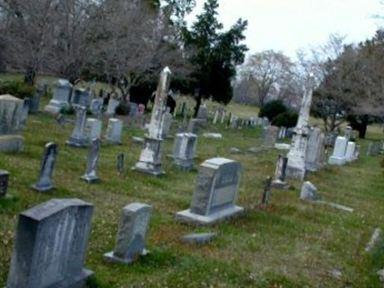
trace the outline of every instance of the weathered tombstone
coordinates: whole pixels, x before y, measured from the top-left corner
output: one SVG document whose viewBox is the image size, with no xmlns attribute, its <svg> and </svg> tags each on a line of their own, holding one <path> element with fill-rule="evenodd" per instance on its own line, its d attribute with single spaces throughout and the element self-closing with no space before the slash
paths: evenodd
<svg viewBox="0 0 384 288">
<path fill-rule="evenodd" d="M 161 161 L 162 150 L 163 120 L 167 111 L 167 105 L 166 107 L 171 71 L 167 66 L 161 73 L 156 93 L 155 99 L 148 131 L 148 135 L 145 136 L 145 143 L 138 162 L 134 165 L 133 169 L 138 171 L 156 176 L 164 174 Z"/>
<path fill-rule="evenodd" d="M 354 161 L 359 159 L 360 153 L 360 145 L 356 145 L 354 153 L 353 158 Z"/>
<path fill-rule="evenodd" d="M 351 140 L 353 130 L 352 127 L 348 126 L 345 128 L 344 135 L 344 137 L 348 140 L 346 141 L 350 141 L 350 138 Z"/>
<path fill-rule="evenodd" d="M 175 219 L 184 222 L 201 225 L 210 225 L 229 217 L 232 217 L 242 212 L 243 208 L 235 205 L 241 173 L 241 166 L 239 162 L 224 158 L 212 158 L 202 163 L 200 167 L 196 186 L 190 208 L 186 210 L 178 212 Z"/>
<path fill-rule="evenodd" d="M 265 207 L 269 204 L 271 195 L 271 187 L 272 179 L 273 178 L 269 177 L 265 180 L 264 185 L 264 189 L 262 194 L 260 206 L 263 208 L 267 208 Z"/>
<path fill-rule="evenodd" d="M 123 153 L 119 153 L 117 156 L 117 160 L 116 164 L 117 170 L 120 175 L 124 173 L 124 171 L 125 163 L 124 165 L 125 159 L 125 154 Z"/>
<path fill-rule="evenodd" d="M 66 141 L 66 144 L 73 147 L 84 147 L 88 146 L 88 141 L 86 133 L 85 134 L 86 116 L 87 109 L 86 107 L 75 105 L 77 106 L 73 106 L 76 112 L 76 115 L 75 126 L 69 140 Z"/>
<path fill-rule="evenodd" d="M 224 109 L 221 114 L 220 123 L 223 124 L 224 124 L 226 115 L 226 111 Z"/>
<path fill-rule="evenodd" d="M 0 198 L 6 196 L 8 190 L 9 172 L 4 170 L 0 170 Z"/>
<path fill-rule="evenodd" d="M 123 122 L 121 120 L 114 118 L 110 118 L 108 122 L 108 125 L 106 134 L 106 138 L 107 142 L 112 144 L 116 144 L 120 145 L 122 143 L 121 140 L 123 126 Z"/>
<path fill-rule="evenodd" d="M 278 136 L 279 131 L 279 127 L 275 126 L 265 126 L 263 130 L 263 142 L 264 146 L 269 147 L 274 147 L 276 141 Z"/>
<path fill-rule="evenodd" d="M 116 108 L 119 106 L 120 102 L 118 100 L 111 98 L 110 97 L 108 104 L 107 109 L 105 113 L 106 115 L 110 116 L 114 116 L 116 112 Z"/>
<path fill-rule="evenodd" d="M 99 138 L 94 138 L 96 139 L 93 139 L 89 148 L 89 152 L 88 154 L 86 170 L 85 174 L 80 178 L 88 183 L 92 183 L 97 182 L 101 179 L 97 176 L 97 167 L 100 155 L 100 151 L 101 141 Z"/>
<path fill-rule="evenodd" d="M 218 123 L 217 122 L 219 117 L 219 109 L 217 109 L 214 114 L 214 117 L 212 122 L 214 125 Z"/>
<path fill-rule="evenodd" d="M 313 128 L 308 130 L 309 131 L 305 161 L 305 169 L 314 172 L 320 170 L 324 166 L 325 158 L 325 151 L 324 134 L 322 133 L 320 128 Z"/>
<path fill-rule="evenodd" d="M 47 106 L 45 106 L 44 111 L 55 114 L 59 113 L 63 108 L 65 108 L 69 107 L 69 104 L 72 92 L 72 86 L 68 80 L 63 79 L 59 79 L 55 85 L 54 91 L 53 94 L 53 98 L 52 98 Z"/>
<path fill-rule="evenodd" d="M 90 142 L 95 138 L 101 138 L 102 126 L 102 121 L 94 118 L 87 118 L 85 129 L 86 136 L 89 142 Z"/>
<path fill-rule="evenodd" d="M 103 106 L 103 99 L 101 98 L 94 98 L 96 99 L 92 99 L 90 105 L 90 110 L 93 115 L 94 115 L 98 118 L 100 118 L 102 114 Z"/>
<path fill-rule="evenodd" d="M 174 165 L 178 167 L 183 170 L 187 171 L 193 169 L 193 162 L 195 155 L 196 148 L 197 138 L 196 134 L 190 133 L 180 133 L 176 135 L 174 144 L 173 153 Z"/>
<path fill-rule="evenodd" d="M 44 95 L 44 91 L 40 84 L 38 85 L 34 94 L 31 98 L 29 109 L 29 114 L 36 113 L 39 111 L 40 100 L 43 95 Z"/>
<path fill-rule="evenodd" d="M 133 118 L 137 117 L 137 116 L 139 113 L 139 108 L 137 103 L 131 102 L 130 101 L 129 108 L 129 117 Z"/>
<path fill-rule="evenodd" d="M 368 144 L 367 155 L 368 156 L 376 156 L 381 153 L 382 147 L 382 146 L 380 142 L 374 141 L 376 142 L 371 142 Z"/>
<path fill-rule="evenodd" d="M 281 155 L 279 155 L 276 163 L 276 167 L 275 172 L 274 179 L 272 183 L 272 187 L 279 189 L 286 189 L 288 186 L 287 182 L 285 180 L 286 174 L 286 170 L 288 158 Z"/>
<path fill-rule="evenodd" d="M 162 134 L 162 139 L 166 139 L 168 137 L 171 127 L 173 119 L 173 117 L 171 113 L 167 112 L 164 117 L 162 127 L 163 125 Z M 169 110 L 168 108 L 167 111 Z"/>
<path fill-rule="evenodd" d="M 344 165 L 346 161 L 345 154 L 347 146 L 347 139 L 344 137 L 340 136 L 338 137 L 337 137 L 333 153 L 328 162 L 331 165 Z"/>
<path fill-rule="evenodd" d="M 29 113 L 30 105 L 31 101 L 30 98 L 26 97 L 28 98 L 24 98 L 23 102 L 23 106 L 21 116 L 21 123 L 22 127 L 24 127 L 26 126 Z"/>
<path fill-rule="evenodd" d="M 73 95 L 71 101 L 72 105 L 77 105 L 85 107 L 89 107 L 90 106 L 91 98 L 91 94 L 89 90 L 77 88 L 77 89 L 74 90 Z"/>
<path fill-rule="evenodd" d="M 313 82 L 312 77 L 305 88 L 304 86 L 304 96 L 302 100 L 298 119 L 297 124 L 294 131 L 291 148 L 287 156 L 288 160 L 286 173 L 288 178 L 298 179 L 303 180 L 305 176 L 306 172 L 306 164 L 305 166 L 307 147 L 308 141 L 307 137 L 309 132 L 309 119 L 311 107 L 312 99 L 313 88 L 312 86 Z"/>
<path fill-rule="evenodd" d="M 32 185 L 33 189 L 39 192 L 45 192 L 53 189 L 54 187 L 52 177 L 55 164 L 58 151 L 58 147 L 56 143 L 51 142 L 46 144 L 42 160 L 41 165 L 39 176 L 39 178 L 36 184 Z"/>
<path fill-rule="evenodd" d="M 202 121 L 207 121 L 208 117 L 208 110 L 206 104 L 201 104 L 203 105 L 200 105 L 197 115 L 197 117 L 196 118 Z"/>
<path fill-rule="evenodd" d="M 10 95 L 0 95 L 0 152 L 17 152 L 22 150 L 24 145 L 24 138 L 19 134 L 22 128 L 22 120 L 23 102 L 24 101 Z"/>
<path fill-rule="evenodd" d="M 188 124 L 187 131 L 187 132 L 195 134 L 197 134 L 200 127 L 200 121 L 198 119 L 192 118 L 191 118 Z"/>
<path fill-rule="evenodd" d="M 355 160 L 354 158 L 355 154 L 356 144 L 355 142 L 349 141 L 347 145 L 345 156 L 347 162 L 351 162 Z"/>
<path fill-rule="evenodd" d="M 305 200 L 312 201 L 316 201 L 320 199 L 320 198 L 317 192 L 317 189 L 311 182 L 307 181 L 303 183 L 300 194 L 300 199 Z"/>
<path fill-rule="evenodd" d="M 53 199 L 49 201 L 36 206 L 23 212 L 19 216 L 17 230 L 8 278 L 6 288 L 19 288 L 23 287 L 34 288 L 73 287 L 83 287 L 87 278 L 91 276 L 93 272 L 84 268 L 85 254 L 90 231 L 91 220 L 94 206 L 79 199 Z"/>
<path fill-rule="evenodd" d="M 124 206 L 117 235 L 117 239 L 114 251 L 104 254 L 105 259 L 109 261 L 126 264 L 130 264 L 136 260 L 141 256 L 147 254 L 148 252 L 145 248 L 145 239 L 149 224 L 152 208 L 150 205 L 139 203 L 134 203 Z"/>
<path fill-rule="evenodd" d="M 233 115 L 231 119 L 231 122 L 230 127 L 233 129 L 237 129 L 239 125 L 239 118 L 237 116 Z"/>
</svg>

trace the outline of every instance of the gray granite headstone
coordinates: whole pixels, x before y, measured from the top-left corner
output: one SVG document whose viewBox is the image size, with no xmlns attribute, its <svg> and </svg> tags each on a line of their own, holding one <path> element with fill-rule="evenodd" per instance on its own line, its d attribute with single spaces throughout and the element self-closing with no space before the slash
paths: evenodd
<svg viewBox="0 0 384 288">
<path fill-rule="evenodd" d="M 197 115 L 197 117 L 195 118 L 205 121 L 208 119 L 208 110 L 206 105 L 205 104 L 201 104 L 203 105 L 200 105 Z"/>
<path fill-rule="evenodd" d="M 176 219 L 183 222 L 191 223 L 201 225 L 207 225 L 215 223 L 229 217 L 232 217 L 242 212 L 243 208 L 235 205 L 241 173 L 241 166 L 239 162 L 224 158 L 212 158 L 201 164 L 195 190 L 190 208 L 186 210 L 176 213 Z"/>
<path fill-rule="evenodd" d="M 274 147 L 274 145 L 278 137 L 279 129 L 279 127 L 275 126 L 266 126 L 263 130 L 263 142 L 264 146 L 269 147 Z"/>
<path fill-rule="evenodd" d="M 0 170 L 0 198 L 3 197 L 5 197 L 7 193 L 8 187 L 9 176 L 9 172 L 4 170 Z"/>
<path fill-rule="evenodd" d="M 300 199 L 304 200 L 315 201 L 319 200 L 320 198 L 317 192 L 317 189 L 311 182 L 307 181 L 305 182 L 304 182 L 302 186 L 300 195 Z"/>
<path fill-rule="evenodd" d="M 187 171 L 193 168 L 193 162 L 195 155 L 196 150 L 197 136 L 192 133 L 180 133 L 176 134 L 173 151 L 173 157 L 175 166 Z"/>
<path fill-rule="evenodd" d="M 86 126 L 86 116 L 87 108 L 83 106 L 74 105 L 74 108 L 76 112 L 76 115 L 75 126 L 71 135 L 69 139 L 66 143 L 68 145 L 74 147 L 84 147 L 88 146 L 88 140 L 87 135 L 85 130 Z"/>
<path fill-rule="evenodd" d="M 101 140 L 98 138 L 94 138 L 91 143 L 88 154 L 86 171 L 85 174 L 80 178 L 89 183 L 91 183 L 96 182 L 100 180 L 98 176 L 97 175 L 97 167 L 99 159 L 100 152 Z"/>
<path fill-rule="evenodd" d="M 72 86 L 68 80 L 63 79 L 59 79 L 55 85 L 54 91 L 53 94 L 53 98 L 52 98 L 47 106 L 45 106 L 44 111 L 55 114 L 59 113 L 63 108 L 68 107 L 69 107 L 69 103 L 71 98 L 72 90 Z"/>
<path fill-rule="evenodd" d="M 26 287 L 30 288 L 77 287 L 83 287 L 85 280 L 94 273 L 84 268 L 85 253 L 90 232 L 90 228 L 93 209 L 93 205 L 78 199 L 53 199 L 49 201 L 36 206 L 21 213 L 19 216 L 16 235 L 7 284 L 6 288 L 19 288 Z"/>
<path fill-rule="evenodd" d="M 103 99 L 101 98 L 96 98 L 91 100 L 90 109 L 91 113 L 97 117 L 98 118 L 100 118 L 102 114 L 103 106 Z"/>
<path fill-rule="evenodd" d="M 76 89 L 75 89 L 72 97 L 71 102 L 73 105 L 79 105 L 85 107 L 89 107 L 90 105 L 91 99 L 91 95 L 90 91 L 83 89 L 78 88 Z"/>
<path fill-rule="evenodd" d="M 149 224 L 152 208 L 150 205 L 139 203 L 133 203 L 124 207 L 118 230 L 116 244 L 114 250 L 111 252 L 104 254 L 106 260 L 119 263 L 128 264 L 133 262 L 142 255 L 146 255 L 148 252 L 145 248 L 145 239 Z"/>
<path fill-rule="evenodd" d="M 269 177 L 265 180 L 264 185 L 264 189 L 262 194 L 260 206 L 265 208 L 269 203 L 270 202 L 271 192 L 271 187 L 272 179 L 273 178 Z"/>
<path fill-rule="evenodd" d="M 119 119 L 115 118 L 110 118 L 108 122 L 108 124 L 106 134 L 106 141 L 111 144 L 115 144 L 119 145 L 122 143 L 121 140 L 123 126 L 123 122 Z"/>
<path fill-rule="evenodd" d="M 340 137 L 337 137 L 333 153 L 329 159 L 328 162 L 330 165 L 344 165 L 346 162 L 346 158 L 345 156 L 348 140 L 344 137 L 338 136 Z"/>
<path fill-rule="evenodd" d="M 310 128 L 309 131 L 305 161 L 305 166 L 306 170 L 314 172 L 320 170 L 324 166 L 325 160 L 325 137 L 320 128 Z"/>
<path fill-rule="evenodd" d="M 273 182 L 272 183 L 272 187 L 279 189 L 285 189 L 289 186 L 288 185 L 285 179 L 286 177 L 286 170 L 288 159 L 288 158 L 281 155 L 279 155 L 278 158 L 276 165 L 275 173 Z"/>
<path fill-rule="evenodd" d="M 37 191 L 41 192 L 45 192 L 54 189 L 52 177 L 58 151 L 58 147 L 57 144 L 51 142 L 47 144 L 46 144 L 39 175 L 39 178 L 36 184 L 32 185 L 32 188 Z"/>
<path fill-rule="evenodd" d="M 27 97 L 28 98 L 24 98 L 23 103 L 22 114 L 21 119 L 21 123 L 22 127 L 24 127 L 26 126 L 29 113 L 31 100 Z"/>
</svg>

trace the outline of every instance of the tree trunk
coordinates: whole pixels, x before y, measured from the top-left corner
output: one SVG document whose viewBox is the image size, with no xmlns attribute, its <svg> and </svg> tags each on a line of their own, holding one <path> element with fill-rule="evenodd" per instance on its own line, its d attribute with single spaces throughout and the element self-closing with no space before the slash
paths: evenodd
<svg viewBox="0 0 384 288">
<path fill-rule="evenodd" d="M 28 67 L 24 73 L 24 83 L 25 83 L 32 86 L 35 84 L 36 72 L 36 70 L 34 68 L 30 67 L 29 68 Z"/>
<path fill-rule="evenodd" d="M 368 115 L 365 115 L 361 117 L 361 123 L 358 128 L 359 134 L 359 138 L 361 139 L 365 139 L 366 134 L 367 130 L 367 127 L 369 122 Z"/>
<path fill-rule="evenodd" d="M 201 93 L 199 92 L 197 97 L 196 98 L 196 105 L 194 109 L 194 118 L 196 118 L 197 117 L 200 106 L 201 105 L 202 97 Z"/>
</svg>

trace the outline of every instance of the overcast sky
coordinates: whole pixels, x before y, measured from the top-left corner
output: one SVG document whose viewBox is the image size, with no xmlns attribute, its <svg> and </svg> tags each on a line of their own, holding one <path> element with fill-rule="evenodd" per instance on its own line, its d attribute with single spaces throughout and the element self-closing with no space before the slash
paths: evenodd
<svg viewBox="0 0 384 288">
<path fill-rule="evenodd" d="M 294 57 L 298 48 L 306 50 L 307 48 L 325 43 L 332 32 L 347 36 L 346 42 L 358 42 L 373 36 L 381 22 L 372 16 L 380 13 L 384 15 L 384 5 L 380 6 L 380 0 L 219 0 L 219 18 L 226 28 L 230 27 L 238 18 L 248 19 L 248 27 L 246 33 L 246 43 L 251 53 L 271 49 L 283 52 L 289 56 Z M 191 23 L 201 11 L 205 0 L 196 0 L 197 5 L 192 14 L 187 18 Z"/>
</svg>

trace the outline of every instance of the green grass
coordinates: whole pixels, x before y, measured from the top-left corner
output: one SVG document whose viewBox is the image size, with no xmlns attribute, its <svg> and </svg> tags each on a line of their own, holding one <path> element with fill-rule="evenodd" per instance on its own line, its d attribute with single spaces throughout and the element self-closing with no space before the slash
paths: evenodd
<svg viewBox="0 0 384 288">
<path fill-rule="evenodd" d="M 355 208 L 355 213 L 346 213 L 324 206 L 309 204 L 298 199 L 300 183 L 292 181 L 292 189 L 285 191 L 274 190 L 269 207 L 265 210 L 258 209 L 264 178 L 273 174 L 278 151 L 272 150 L 258 154 L 249 154 L 244 151 L 261 143 L 259 129 L 230 130 L 220 125 L 207 127 L 206 131 L 219 132 L 225 137 L 221 140 L 207 139 L 199 137 L 196 164 L 217 155 L 241 161 L 244 169 L 237 202 L 247 210 L 245 216 L 207 228 L 198 228 L 174 222 L 174 213 L 188 207 L 193 193 L 197 171 L 183 172 L 172 167 L 171 160 L 164 157 L 164 167 L 167 173 L 164 177 L 155 178 L 129 170 L 138 159 L 141 147 L 131 140 L 131 136 L 142 136 L 143 132 L 134 128 L 124 127 L 122 147 L 103 144 L 98 172 L 102 182 L 90 186 L 79 179 L 85 170 L 87 150 L 70 148 L 64 145 L 71 132 L 71 126 L 59 127 L 51 116 L 40 113 L 29 117 L 27 129 L 23 133 L 25 140 L 25 150 L 17 154 L 0 154 L 0 168 L 8 170 L 11 174 L 9 193 L 15 196 L 13 200 L 0 199 L 0 287 L 5 286 L 12 250 L 17 214 L 26 209 L 52 198 L 77 197 L 94 204 L 95 208 L 86 262 L 86 267 L 94 271 L 95 275 L 89 283 L 89 287 L 381 287 L 375 272 L 384 267 L 384 244 L 368 255 L 363 251 L 375 227 L 383 228 L 384 194 L 383 168 L 379 165 L 382 157 L 366 157 L 365 152 L 368 141 L 359 141 L 363 147 L 360 161 L 342 167 L 328 167 L 308 177 L 317 186 L 324 200 L 346 205 Z M 134 201 L 152 204 L 154 209 L 147 241 L 150 254 L 131 266 L 124 266 L 104 262 L 102 254 L 113 249 L 121 208 Z M 48 141 L 59 143 L 59 154 L 54 176 L 57 189 L 51 193 L 39 194 L 29 188 L 36 180 L 44 145 Z M 200 247 L 183 244 L 179 238 L 185 234 L 198 231 L 215 231 L 219 236 L 210 244 Z M 126 154 L 126 172 L 120 177 L 116 170 L 116 156 L 120 151 Z M 230 109 L 249 115 L 257 112 L 255 108 L 231 105 Z M 381 137 L 379 127 L 370 127 L 368 139 L 377 139 Z M 340 269 L 344 276 L 339 280 L 329 277 L 329 271 L 333 269 Z M 171 153 L 173 140 L 166 140 L 164 155 Z M 239 147 L 244 153 L 229 154 L 230 147 Z M 43 99 L 43 106 L 49 99 Z"/>
</svg>

